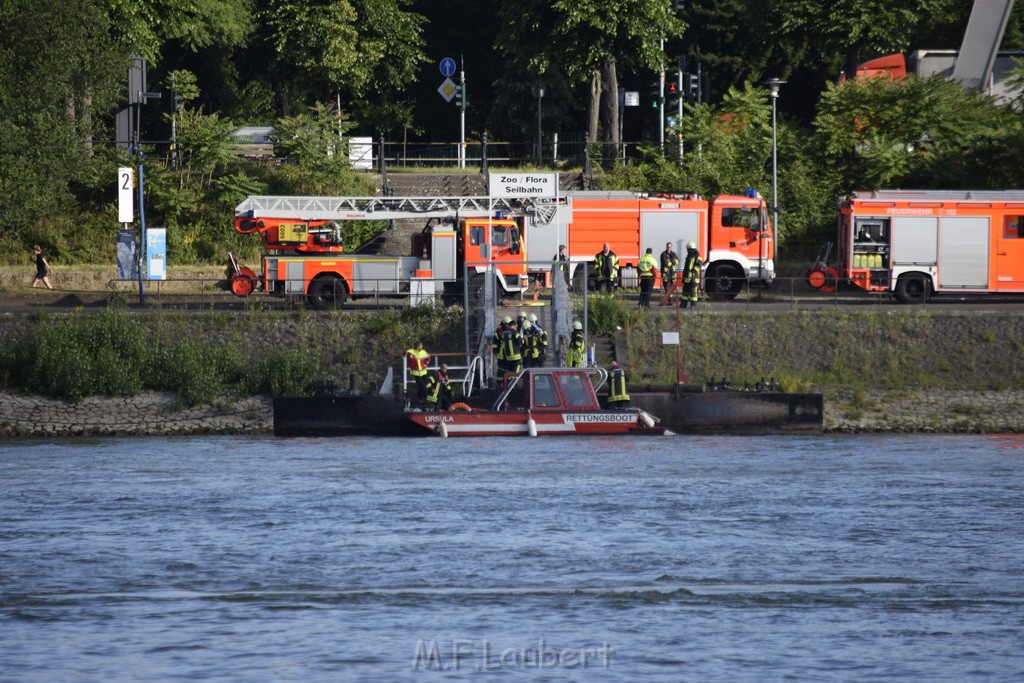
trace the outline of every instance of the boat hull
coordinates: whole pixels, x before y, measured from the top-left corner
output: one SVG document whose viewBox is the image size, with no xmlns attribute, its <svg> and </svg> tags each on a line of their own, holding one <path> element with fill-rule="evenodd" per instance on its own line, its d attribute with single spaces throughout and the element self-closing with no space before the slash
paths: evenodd
<svg viewBox="0 0 1024 683">
<path fill-rule="evenodd" d="M 640 421 L 640 411 L 599 410 L 540 412 L 480 410 L 476 411 L 433 412 L 410 412 L 405 415 L 411 422 L 433 433 L 452 437 L 459 436 L 524 436 L 531 435 L 544 436 L 567 435 L 613 435 L 634 433 L 639 429 L 648 430 Z"/>
</svg>

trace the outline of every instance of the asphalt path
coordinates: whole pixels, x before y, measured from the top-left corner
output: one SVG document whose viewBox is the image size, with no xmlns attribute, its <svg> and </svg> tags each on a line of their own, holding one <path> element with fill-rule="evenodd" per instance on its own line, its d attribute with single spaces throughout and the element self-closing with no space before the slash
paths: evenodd
<svg viewBox="0 0 1024 683">
<path fill-rule="evenodd" d="M 1024 294 L 1006 295 L 977 294 L 971 295 L 943 294 L 932 296 L 926 303 L 909 305 L 898 302 L 892 295 L 865 292 L 853 289 L 826 295 L 809 289 L 805 291 L 754 291 L 741 293 L 734 301 L 702 299 L 696 312 L 728 313 L 741 311 L 760 312 L 851 310 L 879 309 L 897 311 L 915 310 L 928 313 L 975 312 L 1024 313 Z M 245 313 L 253 310 L 294 311 L 305 306 L 304 302 L 290 302 L 258 292 L 245 300 L 223 292 L 187 294 L 146 293 L 142 304 L 137 292 L 120 292 L 116 298 L 129 311 L 217 311 L 227 313 Z M 87 312 L 104 309 L 110 300 L 110 292 L 34 291 L 0 293 L 0 314 L 26 314 L 39 311 L 64 312 L 80 310 Z M 401 308 L 409 304 L 405 298 L 366 298 L 346 301 L 343 310 L 373 310 Z M 506 297 L 501 304 L 502 313 L 546 305 L 551 298 L 543 293 L 536 302 L 530 293 L 521 298 Z M 635 291 L 623 290 L 615 294 L 628 306 L 637 305 L 638 295 Z M 675 305 L 659 306 L 659 293 L 655 292 L 650 311 L 675 311 Z M 692 314 L 694 310 L 684 309 L 681 314 Z"/>
</svg>

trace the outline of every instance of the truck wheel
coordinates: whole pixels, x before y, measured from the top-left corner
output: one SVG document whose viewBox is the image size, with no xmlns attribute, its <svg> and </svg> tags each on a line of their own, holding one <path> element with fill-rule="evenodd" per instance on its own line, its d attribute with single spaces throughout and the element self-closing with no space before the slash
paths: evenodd
<svg viewBox="0 0 1024 683">
<path fill-rule="evenodd" d="M 716 299 L 735 299 L 742 289 L 745 283 L 745 279 L 737 268 L 731 265 L 726 264 L 717 266 L 712 270 L 708 278 L 706 290 L 710 296 Z"/>
<path fill-rule="evenodd" d="M 337 276 L 326 275 L 316 278 L 310 285 L 307 298 L 312 307 L 319 310 L 335 310 L 341 308 L 347 298 L 347 287 L 343 279 Z"/>
<path fill-rule="evenodd" d="M 929 285 L 924 276 L 917 274 L 906 274 L 899 277 L 896 288 L 896 297 L 900 302 L 909 304 L 922 303 L 925 299 L 929 290 Z"/>
<path fill-rule="evenodd" d="M 573 288 L 576 293 L 581 294 L 587 291 L 594 291 L 596 288 L 596 277 L 592 268 L 586 268 L 582 265 L 578 265 L 573 276 Z M 588 274 L 585 282 L 585 270 Z"/>
</svg>

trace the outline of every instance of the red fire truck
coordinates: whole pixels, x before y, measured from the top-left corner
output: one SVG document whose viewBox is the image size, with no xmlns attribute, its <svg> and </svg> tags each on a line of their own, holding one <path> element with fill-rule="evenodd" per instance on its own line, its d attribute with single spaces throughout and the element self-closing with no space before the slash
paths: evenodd
<svg viewBox="0 0 1024 683">
<path fill-rule="evenodd" d="M 747 284 L 768 285 L 774 278 L 774 239 L 764 198 L 752 190 L 743 196 L 725 195 L 705 199 L 695 194 L 668 194 L 623 192 L 575 192 L 566 196 L 551 227 L 529 230 L 530 252 L 556 254 L 558 244 L 567 244 L 577 290 L 583 285 L 583 262 L 591 262 L 606 241 L 619 258 L 621 287 L 638 287 L 638 261 L 649 246 L 657 259 L 669 242 L 682 262 L 689 242 L 696 244 L 705 267 L 705 290 L 713 296 L 734 299 Z M 659 273 L 656 285 L 662 286 Z"/>
<path fill-rule="evenodd" d="M 706 267 L 706 291 L 733 299 L 748 281 L 768 284 L 774 276 L 774 243 L 764 200 L 755 191 L 743 196 L 722 196 L 707 200 L 692 194 L 656 195 L 627 192 L 581 192 L 554 198 L 505 199 L 489 197 L 250 197 L 236 208 L 235 227 L 240 233 L 259 233 L 266 249 L 260 275 L 230 259 L 228 277 L 232 292 L 243 297 L 258 289 L 286 297 L 305 297 L 314 308 L 338 308 L 348 297 L 381 296 L 431 297 L 438 292 L 452 298 L 462 291 L 464 274 L 479 280 L 493 267 L 498 285 L 505 293 L 522 293 L 531 279 L 547 275 L 559 244 L 566 244 L 578 289 L 585 287 L 583 262 L 591 262 L 606 241 L 620 258 L 620 286 L 637 287 L 639 258 L 649 246 L 657 257 L 670 241 L 682 260 L 688 242 L 697 244 Z M 412 218 L 431 220 L 422 232 L 413 236 L 410 256 L 393 256 L 344 252 L 343 224 L 352 220 L 395 220 Z"/>
<path fill-rule="evenodd" d="M 899 301 L 911 303 L 924 301 L 933 292 L 1024 292 L 1024 191 L 918 191 L 880 190 L 855 193 L 841 202 L 838 242 L 840 275 L 862 289 L 870 291 L 894 291 Z"/>
</svg>

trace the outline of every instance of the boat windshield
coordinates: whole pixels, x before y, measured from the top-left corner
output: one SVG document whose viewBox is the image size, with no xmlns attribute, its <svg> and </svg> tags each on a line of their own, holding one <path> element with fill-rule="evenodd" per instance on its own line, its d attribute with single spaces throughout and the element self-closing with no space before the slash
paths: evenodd
<svg viewBox="0 0 1024 683">
<path fill-rule="evenodd" d="M 534 377 L 533 388 L 534 386 L 534 401 L 536 406 L 541 407 L 557 407 L 561 404 L 555 389 L 552 376 L 549 374 L 539 374 Z"/>
<path fill-rule="evenodd" d="M 590 384 L 589 380 L 584 374 L 560 374 L 558 378 L 565 399 L 568 406 L 576 407 L 593 405 L 590 394 L 587 390 Z"/>
</svg>

